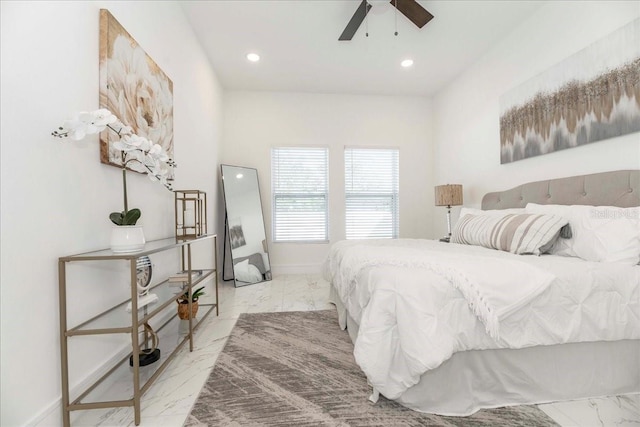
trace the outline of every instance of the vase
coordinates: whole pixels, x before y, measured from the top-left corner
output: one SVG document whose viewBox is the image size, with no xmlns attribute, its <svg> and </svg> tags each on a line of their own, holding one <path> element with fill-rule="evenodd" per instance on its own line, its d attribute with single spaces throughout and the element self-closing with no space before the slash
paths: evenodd
<svg viewBox="0 0 640 427">
<path fill-rule="evenodd" d="M 180 319 L 185 320 L 189 320 L 189 310 L 188 301 L 184 300 L 178 300 L 178 315 Z M 192 303 L 191 318 L 195 318 L 198 310 L 198 301 L 193 301 Z"/>
<path fill-rule="evenodd" d="M 145 243 L 145 239 L 142 226 L 136 225 L 130 225 L 126 226 L 113 226 L 111 235 L 110 246 L 113 253 L 129 253 L 138 252 L 144 249 Z"/>
</svg>

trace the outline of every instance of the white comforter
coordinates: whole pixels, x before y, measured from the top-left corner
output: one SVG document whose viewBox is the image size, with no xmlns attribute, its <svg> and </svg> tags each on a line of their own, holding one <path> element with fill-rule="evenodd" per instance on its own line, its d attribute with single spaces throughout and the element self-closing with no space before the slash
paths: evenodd
<svg viewBox="0 0 640 427">
<path fill-rule="evenodd" d="M 592 263 L 573 258 L 550 256 L 521 256 L 477 247 L 422 240 L 403 239 L 378 241 L 344 241 L 333 245 L 325 266 L 325 274 L 335 287 L 348 312 L 360 327 L 353 354 L 374 389 L 391 399 L 398 398 L 406 390 L 417 383 L 423 373 L 437 367 L 458 351 L 524 347 L 572 342 L 630 339 L 640 339 L 640 267 L 617 264 Z M 497 315 L 497 325 L 492 326 L 486 312 L 477 309 L 477 303 L 461 281 L 471 283 Z M 433 268 L 438 263 L 445 265 L 444 269 Z M 460 267 L 458 273 L 454 273 L 456 261 Z M 493 277 L 498 287 L 490 286 Z"/>
</svg>

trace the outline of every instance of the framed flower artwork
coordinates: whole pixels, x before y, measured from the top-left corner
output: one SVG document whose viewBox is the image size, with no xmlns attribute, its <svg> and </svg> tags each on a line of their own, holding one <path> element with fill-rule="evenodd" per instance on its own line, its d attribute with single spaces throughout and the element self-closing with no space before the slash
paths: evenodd
<svg viewBox="0 0 640 427">
<path fill-rule="evenodd" d="M 100 9 L 100 70 L 99 97 L 100 107 L 108 109 L 114 114 L 136 134 L 160 145 L 171 159 L 173 156 L 173 83 L 168 77 L 113 16 L 107 9 Z M 100 162 L 120 167 L 122 163 L 120 151 L 114 148 L 113 144 L 119 139 L 117 135 L 105 131 L 100 134 Z M 174 179 L 172 170 L 169 178 Z M 136 170 L 135 166 L 129 169 Z"/>
</svg>

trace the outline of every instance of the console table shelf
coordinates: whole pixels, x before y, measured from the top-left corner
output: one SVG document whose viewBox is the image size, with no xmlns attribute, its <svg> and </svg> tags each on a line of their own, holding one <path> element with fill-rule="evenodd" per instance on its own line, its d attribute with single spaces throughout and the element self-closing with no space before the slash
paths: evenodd
<svg viewBox="0 0 640 427">
<path fill-rule="evenodd" d="M 180 240 L 170 238 L 148 242 L 143 250 L 135 253 L 115 253 L 107 249 L 63 257 L 59 258 L 59 290 L 63 425 L 70 426 L 70 411 L 79 410 L 133 406 L 135 425 L 140 425 L 140 398 L 161 374 L 177 353 L 188 342 L 192 352 L 194 331 L 213 310 L 218 311 L 217 235 L 205 235 L 190 240 Z M 71 328 L 67 324 L 67 264 L 85 261 L 110 261 L 129 260 L 131 296 L 129 300 L 118 304 Z M 131 352 L 115 364 L 100 378 L 84 390 L 74 400 L 70 402 L 68 338 L 75 336 L 114 334 L 125 333 L 131 335 Z M 141 354 L 141 349 L 148 342 L 149 336 L 140 330 L 144 324 L 176 303 L 176 296 L 184 292 L 192 293 L 194 287 L 212 277 L 215 291 L 215 304 L 198 304 L 204 313 L 197 323 L 193 317 L 183 321 L 178 319 L 177 312 L 156 329 L 162 359 L 141 368 L 138 356 L 133 358 L 133 367 L 129 365 L 130 356 Z M 181 271 L 188 274 L 183 285 L 170 282 L 168 276 L 148 289 L 159 298 L 153 306 L 138 311 L 137 259 L 145 256 L 178 248 L 181 252 L 180 261 Z M 191 245 L 204 241 L 213 242 L 213 268 L 201 269 L 192 268 Z M 113 378 L 126 375 L 128 370 L 132 379 L 128 386 L 122 381 L 108 381 Z M 172 331 L 184 329 L 177 339 L 171 340 Z M 192 279 L 193 271 L 202 271 L 200 275 Z M 131 312 L 127 311 L 127 305 L 131 303 Z M 193 304 L 189 300 L 189 314 Z M 102 400 L 106 396 L 112 400 Z"/>
</svg>

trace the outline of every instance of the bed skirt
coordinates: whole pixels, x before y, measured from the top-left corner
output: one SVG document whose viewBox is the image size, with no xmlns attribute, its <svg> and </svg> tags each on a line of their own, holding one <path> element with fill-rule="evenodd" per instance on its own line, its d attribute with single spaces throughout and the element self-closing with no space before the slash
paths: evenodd
<svg viewBox="0 0 640 427">
<path fill-rule="evenodd" d="M 396 402 L 417 411 L 452 416 L 468 416 L 481 409 L 527 404 L 533 404 L 636 393 L 640 392 L 640 340 L 622 340 L 620 341 L 575 343 L 514 349 L 482 350 L 458 352 L 437 368 L 422 375 L 420 382 L 406 391 Z M 337 306 L 340 327 L 347 330 L 354 343 L 358 332 L 358 325 L 346 310 L 332 285 L 329 301 Z"/>
</svg>

